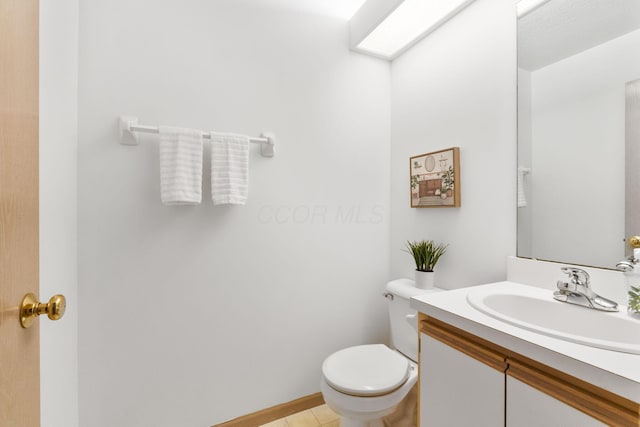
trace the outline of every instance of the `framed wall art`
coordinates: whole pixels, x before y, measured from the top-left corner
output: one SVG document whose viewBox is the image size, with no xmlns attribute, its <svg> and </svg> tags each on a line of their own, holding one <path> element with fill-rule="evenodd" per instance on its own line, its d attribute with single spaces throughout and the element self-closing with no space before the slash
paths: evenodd
<svg viewBox="0 0 640 427">
<path fill-rule="evenodd" d="M 410 162 L 410 182 L 411 208 L 450 207 L 461 207 L 460 181 L 459 148 L 454 147 L 442 150 L 411 157 Z"/>
</svg>

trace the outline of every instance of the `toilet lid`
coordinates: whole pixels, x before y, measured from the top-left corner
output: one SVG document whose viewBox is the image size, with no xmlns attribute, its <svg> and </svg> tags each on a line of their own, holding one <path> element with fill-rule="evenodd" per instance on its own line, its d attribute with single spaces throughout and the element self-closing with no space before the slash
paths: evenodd
<svg viewBox="0 0 640 427">
<path fill-rule="evenodd" d="M 382 344 L 374 344 L 351 347 L 337 352 L 329 356 L 324 362 L 322 368 L 324 378 L 331 387 L 343 393 L 358 396 L 374 396 L 386 394 L 400 387 L 407 379 L 409 375 L 409 363 L 406 358 Z"/>
</svg>

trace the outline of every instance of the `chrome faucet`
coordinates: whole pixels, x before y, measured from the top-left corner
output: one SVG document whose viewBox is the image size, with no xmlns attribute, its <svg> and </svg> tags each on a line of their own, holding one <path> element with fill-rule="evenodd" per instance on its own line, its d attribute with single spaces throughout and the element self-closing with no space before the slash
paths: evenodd
<svg viewBox="0 0 640 427">
<path fill-rule="evenodd" d="M 561 271 L 569 276 L 569 281 L 564 283 L 561 279 L 557 283 L 558 291 L 554 292 L 553 296 L 556 300 L 603 311 L 614 312 L 618 312 L 618 304 L 615 302 L 596 294 L 590 287 L 590 276 L 586 271 L 578 268 L 570 267 L 562 267 Z"/>
</svg>

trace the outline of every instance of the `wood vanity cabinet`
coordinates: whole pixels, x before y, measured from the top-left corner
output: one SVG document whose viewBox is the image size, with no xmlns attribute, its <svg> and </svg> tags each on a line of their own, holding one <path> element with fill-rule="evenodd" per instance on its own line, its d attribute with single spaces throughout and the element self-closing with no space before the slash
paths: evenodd
<svg viewBox="0 0 640 427">
<path fill-rule="evenodd" d="M 481 427 L 539 427 L 560 426 L 564 427 L 619 426 L 640 426 L 640 404 L 583 381 L 431 317 L 420 314 L 420 338 L 419 415 L 420 427 L 470 426 Z"/>
<path fill-rule="evenodd" d="M 557 426 L 593 427 L 607 425 L 602 422 L 562 402 L 511 376 L 507 375 L 506 382 L 507 399 L 506 425 L 524 427 Z"/>
<path fill-rule="evenodd" d="M 497 370 L 425 334 L 421 334 L 420 383 L 420 427 L 466 426 L 503 426 L 505 405 L 504 392 L 504 371 Z"/>
</svg>

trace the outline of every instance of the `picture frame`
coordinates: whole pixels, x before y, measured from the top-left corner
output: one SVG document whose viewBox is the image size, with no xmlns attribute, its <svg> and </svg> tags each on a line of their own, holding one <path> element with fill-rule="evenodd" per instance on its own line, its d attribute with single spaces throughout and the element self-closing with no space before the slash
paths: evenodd
<svg viewBox="0 0 640 427">
<path fill-rule="evenodd" d="M 459 146 L 410 157 L 409 169 L 410 173 L 410 208 L 428 208 L 461 207 L 460 176 L 460 161 Z"/>
</svg>

